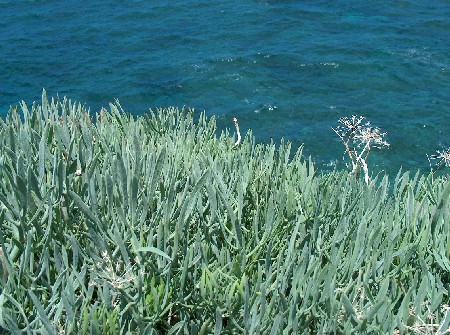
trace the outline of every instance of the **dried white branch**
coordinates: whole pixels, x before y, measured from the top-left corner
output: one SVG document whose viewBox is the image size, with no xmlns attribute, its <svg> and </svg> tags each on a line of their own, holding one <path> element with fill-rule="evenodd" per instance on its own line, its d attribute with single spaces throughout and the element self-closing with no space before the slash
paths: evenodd
<svg viewBox="0 0 450 335">
<path fill-rule="evenodd" d="M 450 147 L 448 147 L 442 150 L 436 150 L 437 154 L 435 154 L 427 156 L 428 161 L 429 161 L 431 172 L 432 182 L 434 179 L 434 175 L 437 170 L 443 166 L 448 167 L 450 167 Z M 431 163 L 431 159 L 436 160 L 434 159 L 439 159 L 439 160 L 435 166 L 434 170 L 433 167 Z"/>
<path fill-rule="evenodd" d="M 332 129 L 340 138 L 352 163 L 352 172 L 355 173 L 360 166 L 364 172 L 365 178 L 365 182 L 368 183 L 370 179 L 367 161 L 370 151 L 372 147 L 381 148 L 389 146 L 389 144 L 383 139 L 386 134 L 385 132 L 381 132 L 380 128 L 375 128 L 371 126 L 370 122 L 362 123 L 365 118 L 362 116 L 357 116 L 353 115 L 352 117 L 342 117 L 337 121 L 341 124 L 337 127 Z"/>
<path fill-rule="evenodd" d="M 241 135 L 239 127 L 238 121 L 236 117 L 234 117 L 233 120 L 236 128 L 237 136 L 237 141 L 235 142 L 235 146 L 239 145 L 241 142 Z"/>
</svg>

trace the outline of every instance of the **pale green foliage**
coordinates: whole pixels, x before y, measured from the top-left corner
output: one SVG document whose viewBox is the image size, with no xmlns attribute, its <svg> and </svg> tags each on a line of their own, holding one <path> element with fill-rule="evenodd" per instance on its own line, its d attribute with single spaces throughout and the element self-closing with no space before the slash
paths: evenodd
<svg viewBox="0 0 450 335">
<path fill-rule="evenodd" d="M 117 102 L 92 118 L 83 106 L 66 100 L 48 102 L 44 92 L 41 106 L 35 104 L 30 112 L 22 103 L 23 118 L 13 109 L 0 127 L 0 244 L 4 252 L 2 258 L 8 273 L 0 272 L 0 326 L 11 333 L 112 334 L 394 334 L 407 334 L 414 330 L 446 331 L 450 320 L 449 304 L 450 240 L 450 182 L 447 178 L 431 179 L 419 175 L 399 174 L 391 186 L 387 177 L 365 184 L 353 174 L 342 172 L 317 174 L 312 163 L 302 160 L 300 151 L 291 158 L 289 145 L 259 145 L 248 134 L 237 147 L 227 131 L 217 138 L 214 120 L 201 115 L 194 121 L 194 111 L 164 109 L 136 118 L 125 114 Z"/>
</svg>

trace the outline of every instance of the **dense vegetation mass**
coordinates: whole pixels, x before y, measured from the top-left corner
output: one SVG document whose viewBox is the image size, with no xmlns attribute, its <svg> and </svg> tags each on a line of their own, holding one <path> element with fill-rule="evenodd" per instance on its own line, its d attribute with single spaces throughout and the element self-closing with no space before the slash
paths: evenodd
<svg viewBox="0 0 450 335">
<path fill-rule="evenodd" d="M 450 179 L 445 176 L 435 179 L 420 175 L 398 174 L 396 178 L 381 177 L 366 184 L 360 176 L 345 172 L 318 173 L 311 162 L 303 159 L 300 152 L 291 156 L 289 144 L 271 145 L 256 144 L 249 134 L 237 147 L 228 131 L 216 136 L 215 120 L 201 115 L 195 123 L 193 112 L 168 108 L 135 118 L 123 112 L 118 102 L 92 117 L 82 105 L 65 99 L 48 101 L 44 93 L 41 105 L 34 104 L 31 111 L 23 103 L 21 113 L 13 107 L 0 127 L 0 244 L 2 248 L 0 274 L 0 325 L 4 333 L 119 334 L 398 334 L 449 332 L 450 236 Z"/>
</svg>

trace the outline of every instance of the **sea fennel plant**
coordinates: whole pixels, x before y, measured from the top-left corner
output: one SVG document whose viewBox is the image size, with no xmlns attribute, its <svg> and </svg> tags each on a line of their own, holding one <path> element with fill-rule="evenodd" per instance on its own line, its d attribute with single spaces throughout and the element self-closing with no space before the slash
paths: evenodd
<svg viewBox="0 0 450 335">
<path fill-rule="evenodd" d="M 349 334 L 405 334 L 427 332 L 448 333 L 449 321 L 449 209 L 450 180 L 444 176 L 432 181 L 428 176 L 400 174 L 394 179 L 369 180 L 367 184 L 348 172 L 318 173 L 311 161 L 302 159 L 301 150 L 291 156 L 289 144 L 271 145 L 256 144 L 250 133 L 243 137 L 238 145 L 227 130 L 218 137 L 214 119 L 190 110 L 160 109 L 137 118 L 125 113 L 117 102 L 93 116 L 83 105 L 66 100 L 48 100 L 44 92 L 41 104 L 11 109 L 0 128 L 0 236 L 1 258 L 6 269 L 0 277 L 0 326 L 4 333 L 129 334 Z"/>
</svg>

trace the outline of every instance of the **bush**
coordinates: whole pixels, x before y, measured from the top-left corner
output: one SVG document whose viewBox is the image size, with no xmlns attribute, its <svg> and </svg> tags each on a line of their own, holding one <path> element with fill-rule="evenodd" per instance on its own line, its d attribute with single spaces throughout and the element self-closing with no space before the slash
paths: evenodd
<svg viewBox="0 0 450 335">
<path fill-rule="evenodd" d="M 444 176 L 432 181 L 429 176 L 400 174 L 390 183 L 388 176 L 372 180 L 367 184 L 354 174 L 345 172 L 317 173 L 312 162 L 301 158 L 301 149 L 292 157 L 289 144 L 271 145 L 256 144 L 249 133 L 237 147 L 228 131 L 217 137 L 214 118 L 207 119 L 203 113 L 195 123 L 193 110 L 163 109 L 135 118 L 123 112 L 118 102 L 92 117 L 84 106 L 65 99 L 48 101 L 44 91 L 41 105 L 34 104 L 31 111 L 22 103 L 22 115 L 13 107 L 0 128 L 1 223 L 0 240 L 3 271 L 0 266 L 0 325 L 5 332 L 20 333 L 111 334 L 351 334 L 397 334 L 447 332 L 449 323 L 450 179 Z"/>
</svg>

